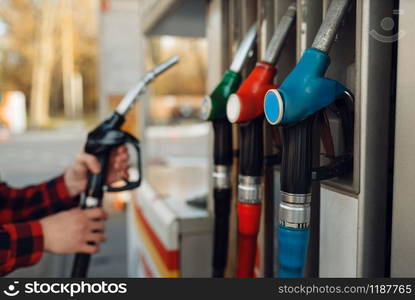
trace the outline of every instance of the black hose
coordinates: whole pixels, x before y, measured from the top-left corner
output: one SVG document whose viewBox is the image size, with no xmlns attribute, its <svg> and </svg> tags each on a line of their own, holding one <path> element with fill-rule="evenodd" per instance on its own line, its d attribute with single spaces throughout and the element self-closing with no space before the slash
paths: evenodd
<svg viewBox="0 0 415 300">
<path fill-rule="evenodd" d="M 214 228 L 214 239 L 213 262 L 213 277 L 223 277 L 227 261 L 228 244 L 229 226 L 229 219 L 231 199 L 231 189 L 214 189 L 214 211 L 215 215 Z"/>
<path fill-rule="evenodd" d="M 214 236 L 212 266 L 213 270 L 212 277 L 224 277 L 224 271 L 226 267 L 227 261 L 229 227 L 229 220 L 231 201 L 231 186 L 225 188 L 221 187 L 214 187 L 214 194 Z M 233 158 L 232 143 L 232 126 L 226 119 L 213 122 L 214 134 L 214 165 L 218 165 L 222 166 L 231 167 Z"/>
<path fill-rule="evenodd" d="M 263 164 L 263 124 L 264 116 L 260 116 L 253 120 L 245 123 L 240 124 L 239 131 L 240 129 L 240 167 L 239 174 L 245 176 L 253 176 L 257 177 L 262 176 Z"/>
<path fill-rule="evenodd" d="M 71 278 L 86 278 L 87 276 L 91 255 L 83 253 L 77 253 L 75 257 L 72 271 Z"/>
<path fill-rule="evenodd" d="M 314 114 L 312 116 L 298 123 L 290 125 L 284 126 L 282 130 L 283 140 L 283 149 L 281 171 L 281 191 L 292 194 L 309 194 L 311 191 L 311 182 L 312 178 L 311 174 L 312 170 L 312 133 L 314 118 Z"/>
</svg>

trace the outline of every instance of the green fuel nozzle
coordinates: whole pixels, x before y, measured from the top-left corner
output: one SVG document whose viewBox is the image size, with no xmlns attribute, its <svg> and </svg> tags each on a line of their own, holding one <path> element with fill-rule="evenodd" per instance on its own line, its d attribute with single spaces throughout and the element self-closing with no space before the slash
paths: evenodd
<svg viewBox="0 0 415 300">
<path fill-rule="evenodd" d="M 201 112 L 200 117 L 204 120 L 212 121 L 217 120 L 226 119 L 226 107 L 229 96 L 237 91 L 242 79 L 240 73 L 243 66 L 247 60 L 252 49 L 255 43 L 257 33 L 256 28 L 256 24 L 253 24 L 245 36 L 236 53 L 233 61 L 229 69 L 225 73 L 222 79 L 210 95 L 204 98 L 201 107 Z"/>
</svg>

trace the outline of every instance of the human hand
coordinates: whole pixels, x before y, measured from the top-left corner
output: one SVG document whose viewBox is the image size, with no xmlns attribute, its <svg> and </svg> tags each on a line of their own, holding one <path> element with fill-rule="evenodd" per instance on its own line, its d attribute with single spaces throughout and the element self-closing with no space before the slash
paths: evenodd
<svg viewBox="0 0 415 300">
<path fill-rule="evenodd" d="M 93 155 L 82 152 L 77 157 L 74 163 L 65 170 L 64 177 L 65 184 L 69 193 L 73 197 L 78 195 L 86 189 L 88 178 L 88 171 L 95 173 L 99 173 L 101 168 L 97 158 Z M 110 156 L 107 180 L 107 185 L 123 179 L 128 179 L 128 160 L 129 158 L 127 146 L 123 145 L 113 150 Z"/>
<path fill-rule="evenodd" d="M 99 244 L 106 240 L 104 233 L 105 229 L 104 222 L 108 216 L 102 208 L 93 208 L 83 210 L 79 208 L 74 208 L 69 210 L 48 216 L 40 220 L 43 232 L 44 242 L 44 249 L 49 252 L 60 254 L 86 253 L 91 254 L 98 252 L 100 248 Z"/>
</svg>

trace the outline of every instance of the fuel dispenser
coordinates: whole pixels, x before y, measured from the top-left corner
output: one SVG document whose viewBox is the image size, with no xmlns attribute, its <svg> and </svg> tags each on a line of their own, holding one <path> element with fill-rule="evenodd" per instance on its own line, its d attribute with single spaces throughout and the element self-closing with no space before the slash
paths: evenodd
<svg viewBox="0 0 415 300">
<path fill-rule="evenodd" d="M 349 108 L 353 106 L 353 97 L 350 91 L 337 81 L 323 77 L 330 63 L 328 53 L 337 33 L 351 0 L 333 0 L 311 48 L 306 50 L 297 65 L 278 89 L 269 90 L 265 96 L 264 103 L 265 117 L 270 124 L 282 126 L 283 143 L 283 150 L 281 170 L 281 195 L 279 211 L 278 246 L 279 277 L 302 277 L 307 254 L 311 204 L 312 199 L 311 188 L 311 180 L 323 180 L 339 176 L 351 171 L 352 165 L 352 158 L 350 146 L 350 140 L 346 141 L 347 153 L 335 158 L 330 165 L 312 169 L 313 126 L 317 115 L 324 113 L 322 110 L 334 103 L 343 122 L 344 136 L 350 137 L 353 128 L 351 124 L 352 120 Z"/>
<path fill-rule="evenodd" d="M 232 126 L 226 118 L 226 106 L 229 96 L 237 90 L 241 81 L 241 77 L 240 73 L 255 43 L 256 37 L 256 24 L 254 24 L 247 33 L 240 45 L 238 50 L 230 67 L 225 73 L 221 81 L 209 96 L 204 99 L 201 108 L 201 118 L 212 122 L 214 133 L 214 167 L 213 174 L 214 218 L 214 239 L 213 244 L 212 277 L 223 277 L 227 259 L 228 246 L 229 224 L 229 217 L 231 206 L 231 169 L 233 156 L 232 143 Z"/>
<path fill-rule="evenodd" d="M 235 94 L 231 95 L 227 104 L 227 116 L 230 123 L 239 123 L 240 137 L 240 160 L 237 209 L 238 213 L 238 252 L 236 277 L 253 277 L 257 245 L 257 237 L 260 223 L 262 191 L 261 186 L 262 182 L 263 160 L 263 98 L 267 90 L 274 87 L 274 77 L 277 71 L 274 66 L 284 45 L 288 33 L 295 20 L 296 6 L 292 4 L 279 24 L 268 46 L 263 60 L 257 63 L 253 70 Z"/>
<path fill-rule="evenodd" d="M 275 69 L 267 54 L 233 96 L 216 106 L 214 92 L 205 103 L 209 121 L 216 122 L 215 110 L 226 105 L 228 119 L 240 127 L 238 206 L 239 224 L 234 227 L 231 220 L 228 266 L 232 268 L 233 232 L 238 226 L 239 236 L 238 277 L 251 277 L 258 245 L 261 251 L 273 246 L 267 236 L 257 238 L 260 220 L 263 147 L 271 138 L 263 139 L 263 112 L 270 125 L 280 132 L 283 149 L 283 163 L 279 166 L 273 166 L 271 180 L 275 187 L 281 185 L 281 192 L 274 196 L 276 221 L 279 233 L 273 237 L 280 242 L 271 251 L 279 262 L 275 269 L 284 277 L 388 277 L 388 205 L 388 128 L 393 128 L 390 118 L 392 63 L 391 44 L 378 40 L 380 34 L 389 34 L 381 29 L 382 20 L 393 15 L 398 8 L 397 1 L 369 0 L 362 1 L 332 0 L 297 0 L 296 31 L 296 55 L 298 65 L 276 90 L 274 83 Z M 265 11 L 269 21 L 286 10 L 290 0 L 257 0 L 250 1 L 228 0 L 210 0 L 208 6 L 208 48 L 211 52 L 208 73 L 215 76 L 222 76 L 223 65 L 229 66 L 228 58 L 236 41 L 242 40 L 237 31 L 253 23 Z M 226 168 L 215 168 L 215 185 L 225 177 Z M 226 260 L 216 264 L 214 274 L 220 276 Z M 219 142 L 215 125 L 215 149 Z M 397 215 L 394 221 L 401 222 L 401 215 Z M 214 155 L 216 165 L 223 165 Z M 263 34 L 262 22 L 258 34 Z M 288 65 L 293 66 L 294 56 Z M 282 69 L 280 57 L 279 74 Z M 220 212 L 228 214 L 226 208 Z M 220 142 L 224 147 L 230 144 Z"/>
</svg>

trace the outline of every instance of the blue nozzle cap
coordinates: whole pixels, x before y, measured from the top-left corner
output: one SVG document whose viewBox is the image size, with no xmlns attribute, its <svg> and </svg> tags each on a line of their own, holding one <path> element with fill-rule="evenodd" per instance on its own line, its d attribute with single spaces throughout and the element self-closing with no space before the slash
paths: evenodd
<svg viewBox="0 0 415 300">
<path fill-rule="evenodd" d="M 335 101 L 337 97 L 344 93 L 347 89 L 337 81 L 325 78 L 323 76 L 329 64 L 330 59 L 327 54 L 316 49 L 307 49 L 297 65 L 286 78 L 277 90 L 270 90 L 266 95 L 264 101 L 264 111 L 268 122 L 274 125 L 294 123 L 302 120 L 315 113 Z"/>
<path fill-rule="evenodd" d="M 278 91 L 277 89 L 271 89 L 266 93 L 264 101 L 264 109 L 265 115 L 269 123 L 273 125 L 277 125 L 278 124 L 282 121 L 283 117 L 284 105 L 282 97 Z"/>
</svg>

